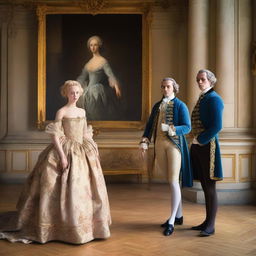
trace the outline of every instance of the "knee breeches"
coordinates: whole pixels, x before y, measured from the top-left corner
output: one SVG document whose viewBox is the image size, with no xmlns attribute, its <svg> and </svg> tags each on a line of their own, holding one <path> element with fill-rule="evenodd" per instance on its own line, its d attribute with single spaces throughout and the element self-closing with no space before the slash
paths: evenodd
<svg viewBox="0 0 256 256">
<path fill-rule="evenodd" d="M 155 146 L 156 158 L 158 164 L 160 168 L 166 172 L 168 181 L 171 182 L 179 182 L 179 177 L 181 165 L 181 153 L 177 146 L 167 138 L 163 137 L 159 137 L 161 138 L 157 138 Z"/>
</svg>

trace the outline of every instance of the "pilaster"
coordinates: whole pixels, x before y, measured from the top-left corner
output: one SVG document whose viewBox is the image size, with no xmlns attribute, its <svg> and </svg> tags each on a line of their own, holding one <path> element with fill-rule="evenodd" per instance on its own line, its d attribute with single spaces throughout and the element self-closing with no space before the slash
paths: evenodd
<svg viewBox="0 0 256 256">
<path fill-rule="evenodd" d="M 189 0 L 188 23 L 188 56 L 187 69 L 188 71 L 187 75 L 188 79 L 187 102 L 189 108 L 191 111 L 198 98 L 199 92 L 196 82 L 196 74 L 200 69 L 207 68 L 208 64 L 208 41 L 209 33 L 208 29 L 209 15 L 209 0 Z"/>
</svg>

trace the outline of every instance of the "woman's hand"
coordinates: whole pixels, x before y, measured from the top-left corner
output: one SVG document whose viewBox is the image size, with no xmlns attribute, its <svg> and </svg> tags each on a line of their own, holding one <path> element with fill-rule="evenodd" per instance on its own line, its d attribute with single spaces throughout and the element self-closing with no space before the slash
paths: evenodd
<svg viewBox="0 0 256 256">
<path fill-rule="evenodd" d="M 118 85 L 115 85 L 114 89 L 115 87 L 116 96 L 119 98 L 121 98 L 121 91 Z"/>
<path fill-rule="evenodd" d="M 66 156 L 65 155 L 61 157 L 61 167 L 62 169 L 66 169 L 68 166 L 68 161 Z"/>
<path fill-rule="evenodd" d="M 116 95 L 118 98 L 121 98 L 121 91 L 118 83 L 115 79 L 111 78 L 109 80 L 109 84 L 111 88 L 114 88 Z"/>
</svg>

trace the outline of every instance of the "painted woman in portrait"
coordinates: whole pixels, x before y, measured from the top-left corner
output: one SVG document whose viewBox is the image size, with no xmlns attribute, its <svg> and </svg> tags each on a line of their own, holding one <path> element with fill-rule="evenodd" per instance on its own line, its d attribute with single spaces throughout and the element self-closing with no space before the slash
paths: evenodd
<svg viewBox="0 0 256 256">
<path fill-rule="evenodd" d="M 80 101 L 80 106 L 84 107 L 86 111 L 88 120 L 100 120 L 104 121 L 109 120 L 117 120 L 120 118 L 119 107 L 119 100 L 121 97 L 121 93 L 120 86 L 116 78 L 113 73 L 111 68 L 108 62 L 105 58 L 101 56 L 100 49 L 102 45 L 102 39 L 98 36 L 91 36 L 87 42 L 87 46 L 93 56 L 84 66 L 81 73 L 77 79 L 84 88 L 84 94 Z"/>
</svg>

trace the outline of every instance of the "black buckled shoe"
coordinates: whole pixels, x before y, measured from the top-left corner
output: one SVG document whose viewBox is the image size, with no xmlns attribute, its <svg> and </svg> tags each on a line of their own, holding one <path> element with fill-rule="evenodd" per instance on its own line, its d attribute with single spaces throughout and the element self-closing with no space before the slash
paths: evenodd
<svg viewBox="0 0 256 256">
<path fill-rule="evenodd" d="M 169 221 L 168 219 L 165 223 L 161 224 L 161 227 L 165 228 L 169 223 L 167 222 Z"/>
<path fill-rule="evenodd" d="M 174 224 L 178 225 L 182 225 L 183 223 L 183 216 L 179 217 L 181 218 L 177 218 L 176 216 Z"/>
<path fill-rule="evenodd" d="M 183 223 L 183 216 L 179 218 L 175 218 L 175 220 L 174 224 L 178 225 L 182 225 Z M 168 219 L 165 223 L 161 224 L 161 227 L 165 227 L 164 228 L 169 224 L 168 221 L 169 221 Z"/>
<path fill-rule="evenodd" d="M 172 224 L 168 224 L 163 232 L 164 236 L 169 236 L 173 233 L 174 229 L 174 226 Z"/>
</svg>

